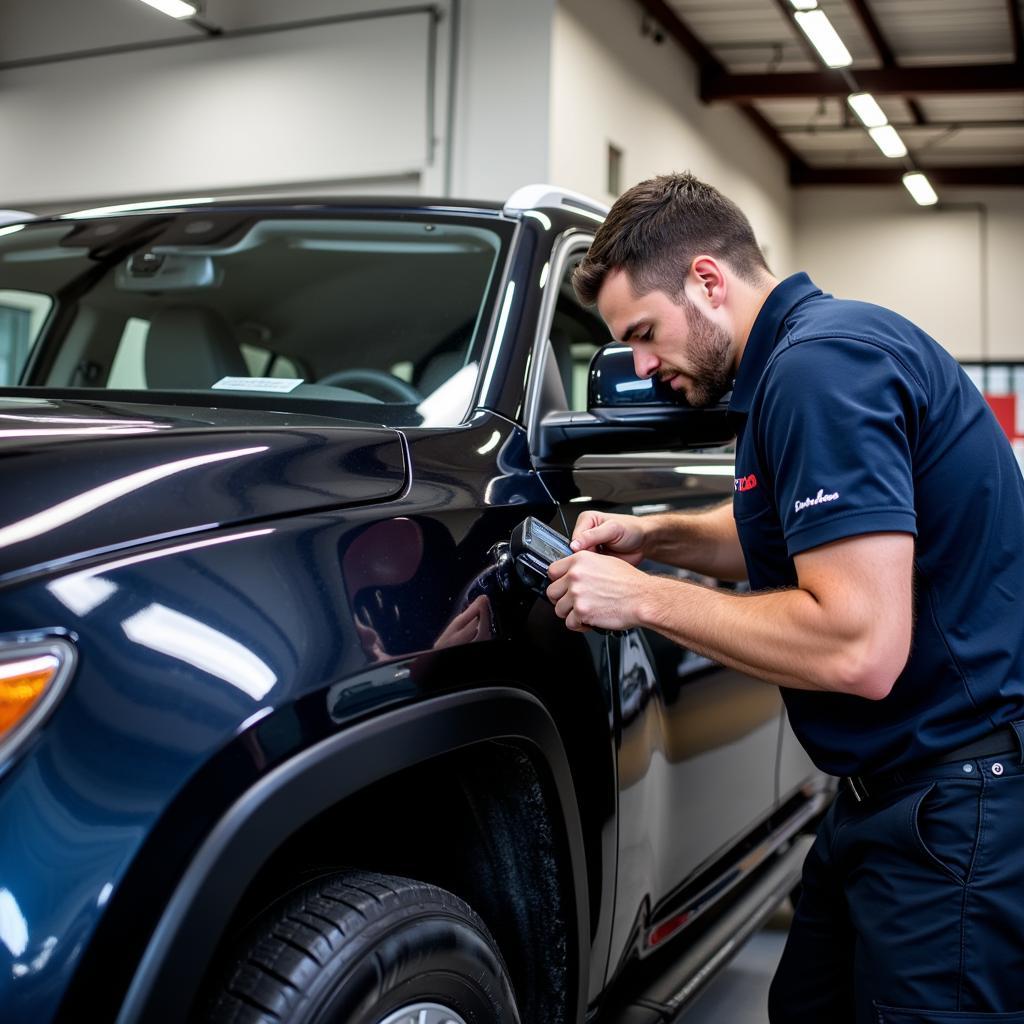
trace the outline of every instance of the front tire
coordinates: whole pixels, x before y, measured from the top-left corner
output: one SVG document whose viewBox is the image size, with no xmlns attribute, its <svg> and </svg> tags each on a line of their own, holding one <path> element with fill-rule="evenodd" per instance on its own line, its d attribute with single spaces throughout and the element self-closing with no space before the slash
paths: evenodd
<svg viewBox="0 0 1024 1024">
<path fill-rule="evenodd" d="M 482 921 L 465 903 L 452 894 L 423 882 L 366 872 L 355 872 L 316 880 L 269 909 L 254 925 L 213 1005 L 208 1020 L 217 1024 L 407 1024 L 419 1024 L 424 1017 L 431 1024 L 520 1024 L 503 958 Z"/>
</svg>

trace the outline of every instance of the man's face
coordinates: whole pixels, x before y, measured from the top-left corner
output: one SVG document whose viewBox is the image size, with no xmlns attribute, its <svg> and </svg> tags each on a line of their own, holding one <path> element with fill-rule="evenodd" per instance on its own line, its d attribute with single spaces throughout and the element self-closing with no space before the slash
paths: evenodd
<svg viewBox="0 0 1024 1024">
<path fill-rule="evenodd" d="M 608 275 L 598 295 L 597 308 L 615 339 L 628 345 L 632 349 L 636 374 L 643 378 L 655 376 L 669 383 L 674 390 L 682 390 L 691 405 L 698 407 L 714 405 L 731 388 L 733 376 L 734 344 L 728 332 L 707 318 L 703 312 L 682 294 L 677 302 L 658 289 L 638 297 L 626 272 L 617 269 Z"/>
</svg>

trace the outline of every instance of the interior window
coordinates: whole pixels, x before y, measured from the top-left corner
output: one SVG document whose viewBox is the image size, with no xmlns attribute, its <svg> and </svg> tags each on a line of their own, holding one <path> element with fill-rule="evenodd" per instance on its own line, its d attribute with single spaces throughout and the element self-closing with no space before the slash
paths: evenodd
<svg viewBox="0 0 1024 1024">
<path fill-rule="evenodd" d="M 595 309 L 583 306 L 576 297 L 571 282 L 572 273 L 585 255 L 579 251 L 568 260 L 559 285 L 559 293 L 549 335 L 552 347 L 569 403 L 569 408 L 575 411 L 587 411 L 587 386 L 590 361 L 597 349 L 611 341 L 608 330 Z"/>
<path fill-rule="evenodd" d="M 53 304 L 50 296 L 32 292 L 0 289 L 0 386 L 11 385 L 17 382 L 32 345 L 38 335 Z"/>
</svg>

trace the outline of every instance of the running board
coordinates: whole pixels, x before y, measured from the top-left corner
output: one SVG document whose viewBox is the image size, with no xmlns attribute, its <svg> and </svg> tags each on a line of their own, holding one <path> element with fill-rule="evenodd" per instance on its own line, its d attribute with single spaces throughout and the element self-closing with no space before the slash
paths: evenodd
<svg viewBox="0 0 1024 1024">
<path fill-rule="evenodd" d="M 815 837 L 801 835 L 777 858 L 728 911 L 689 947 L 673 965 L 663 972 L 641 992 L 635 994 L 610 1017 L 600 1013 L 598 1019 L 613 1021 L 617 1024 L 671 1024 L 708 983 L 739 951 L 748 938 L 764 924 L 799 881 L 803 862 Z"/>
</svg>

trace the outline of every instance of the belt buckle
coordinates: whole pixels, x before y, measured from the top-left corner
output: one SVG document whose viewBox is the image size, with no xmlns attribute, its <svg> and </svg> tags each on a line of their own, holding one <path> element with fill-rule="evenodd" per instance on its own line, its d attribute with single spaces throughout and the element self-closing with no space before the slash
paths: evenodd
<svg viewBox="0 0 1024 1024">
<path fill-rule="evenodd" d="M 847 787 L 857 803 L 861 803 L 868 798 L 869 794 L 868 790 L 861 778 L 857 776 L 846 776 L 843 781 L 846 783 Z"/>
</svg>

